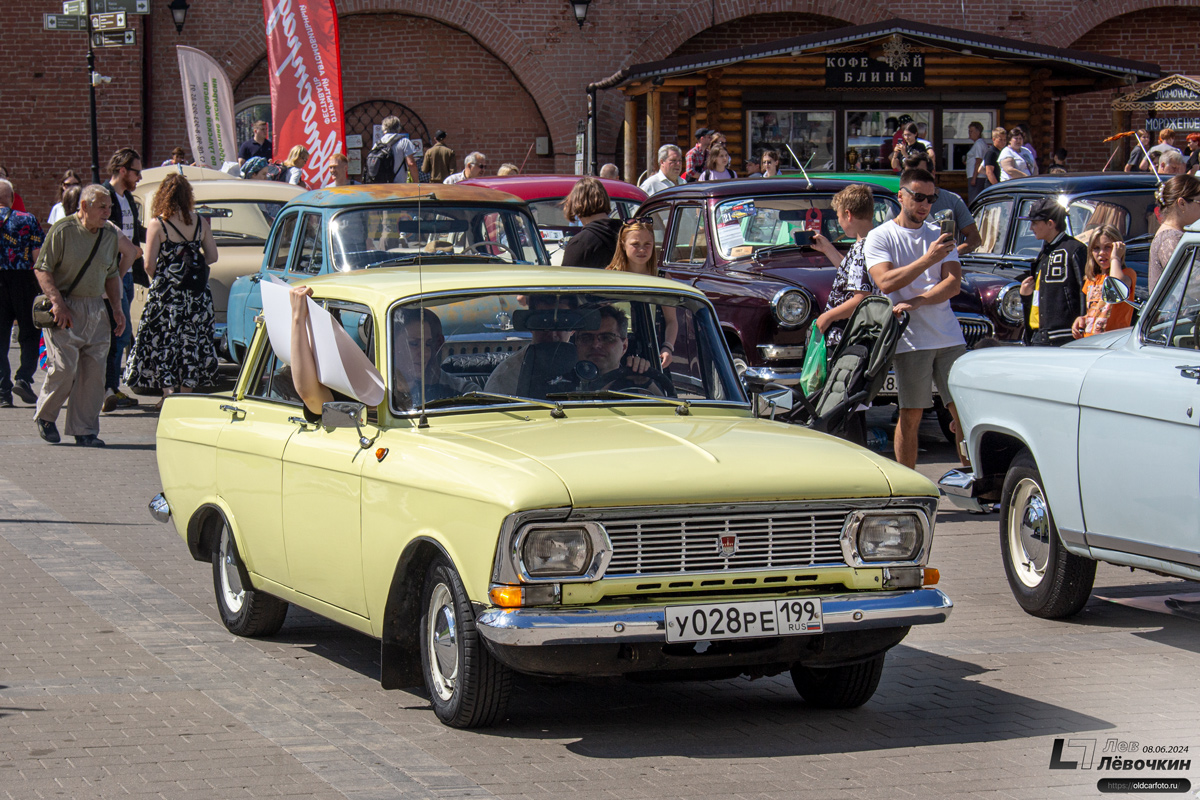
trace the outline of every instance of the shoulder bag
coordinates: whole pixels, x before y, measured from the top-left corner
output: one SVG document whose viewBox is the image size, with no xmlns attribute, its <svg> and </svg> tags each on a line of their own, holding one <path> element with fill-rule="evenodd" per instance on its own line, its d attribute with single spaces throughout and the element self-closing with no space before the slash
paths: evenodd
<svg viewBox="0 0 1200 800">
<path fill-rule="evenodd" d="M 54 319 L 51 300 L 46 294 L 40 294 L 33 300 L 32 313 L 33 324 L 40 329 L 56 329 L 58 326 Z M 88 270 L 95 256 L 104 237 L 106 228 L 102 227 L 95 243 L 84 265 L 66 291 L 61 293 L 64 302 L 76 287 Z"/>
</svg>

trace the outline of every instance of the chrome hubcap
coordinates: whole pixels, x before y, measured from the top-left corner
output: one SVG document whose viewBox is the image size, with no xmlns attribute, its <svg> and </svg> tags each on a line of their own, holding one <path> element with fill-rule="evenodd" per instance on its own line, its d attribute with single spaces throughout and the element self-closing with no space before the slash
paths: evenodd
<svg viewBox="0 0 1200 800">
<path fill-rule="evenodd" d="M 228 527 L 222 529 L 220 544 L 221 587 L 224 603 L 228 611 L 235 615 L 241 611 L 245 598 L 245 594 L 237 567 L 237 557 L 233 546 Z"/>
<path fill-rule="evenodd" d="M 1031 588 L 1037 587 L 1043 580 L 1049 559 L 1051 543 L 1050 512 L 1038 483 L 1030 479 L 1022 479 L 1015 488 L 1010 507 L 1011 511 L 1007 526 L 1010 557 L 1014 572 L 1022 583 Z"/>
<path fill-rule="evenodd" d="M 427 647 L 434 692 L 444 701 L 449 701 L 453 696 L 457 680 L 459 656 L 457 642 L 457 628 L 452 595 L 446 584 L 439 584 L 434 588 L 430 601 L 427 622 Z"/>
</svg>

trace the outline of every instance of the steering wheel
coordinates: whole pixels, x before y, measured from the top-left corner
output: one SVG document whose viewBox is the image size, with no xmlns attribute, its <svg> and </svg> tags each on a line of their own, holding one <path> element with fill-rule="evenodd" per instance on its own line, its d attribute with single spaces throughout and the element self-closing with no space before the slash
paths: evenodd
<svg viewBox="0 0 1200 800">
<path fill-rule="evenodd" d="M 498 247 L 508 252 L 514 261 L 518 259 L 518 254 L 514 249 L 506 244 L 499 242 L 476 242 L 464 245 L 464 251 L 469 250 L 481 250 L 486 247 Z M 495 257 L 494 254 L 488 253 L 486 255 Z"/>
<path fill-rule="evenodd" d="M 593 386 L 602 389 L 637 392 L 645 390 L 645 380 L 659 387 L 665 397 L 676 397 L 676 391 L 673 383 L 662 371 L 652 370 L 639 374 L 627 366 L 622 366 L 596 378 L 589 383 Z"/>
</svg>

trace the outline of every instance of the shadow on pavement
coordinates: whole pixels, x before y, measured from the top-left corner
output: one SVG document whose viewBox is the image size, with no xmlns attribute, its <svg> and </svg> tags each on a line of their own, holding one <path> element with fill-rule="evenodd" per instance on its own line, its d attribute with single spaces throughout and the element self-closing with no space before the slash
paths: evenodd
<svg viewBox="0 0 1200 800">
<path fill-rule="evenodd" d="M 583 757 L 602 759 L 666 756 L 697 758 L 750 758 L 889 750 L 926 745 L 956 744 L 1022 739 L 1067 733 L 1113 729 L 1110 722 L 996 688 L 974 679 L 990 671 L 973 664 L 900 645 L 889 653 L 883 679 L 874 698 L 859 710 L 829 711 L 809 707 L 794 690 L 787 674 L 773 680 L 670 684 L 537 682 L 530 679 L 519 681 L 507 720 L 491 734 L 499 737 L 576 740 L 566 748 Z"/>
</svg>

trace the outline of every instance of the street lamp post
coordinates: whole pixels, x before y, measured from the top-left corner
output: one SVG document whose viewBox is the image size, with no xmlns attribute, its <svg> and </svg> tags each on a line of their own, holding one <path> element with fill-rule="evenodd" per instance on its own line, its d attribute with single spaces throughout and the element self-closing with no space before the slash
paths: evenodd
<svg viewBox="0 0 1200 800">
<path fill-rule="evenodd" d="M 578 25 L 581 29 L 585 23 L 589 5 L 592 0 L 571 0 L 571 4 L 575 19 Z"/>
<path fill-rule="evenodd" d="M 92 38 L 93 30 L 90 12 L 84 14 L 87 21 L 87 56 L 89 95 L 90 140 L 92 179 L 93 183 L 101 183 L 99 161 L 96 86 L 99 77 L 95 71 L 95 56 Z M 85 12 L 91 10 L 85 7 Z"/>
<path fill-rule="evenodd" d="M 171 0 L 170 4 L 168 5 L 177 33 L 181 35 L 190 5 L 184 0 Z"/>
</svg>

